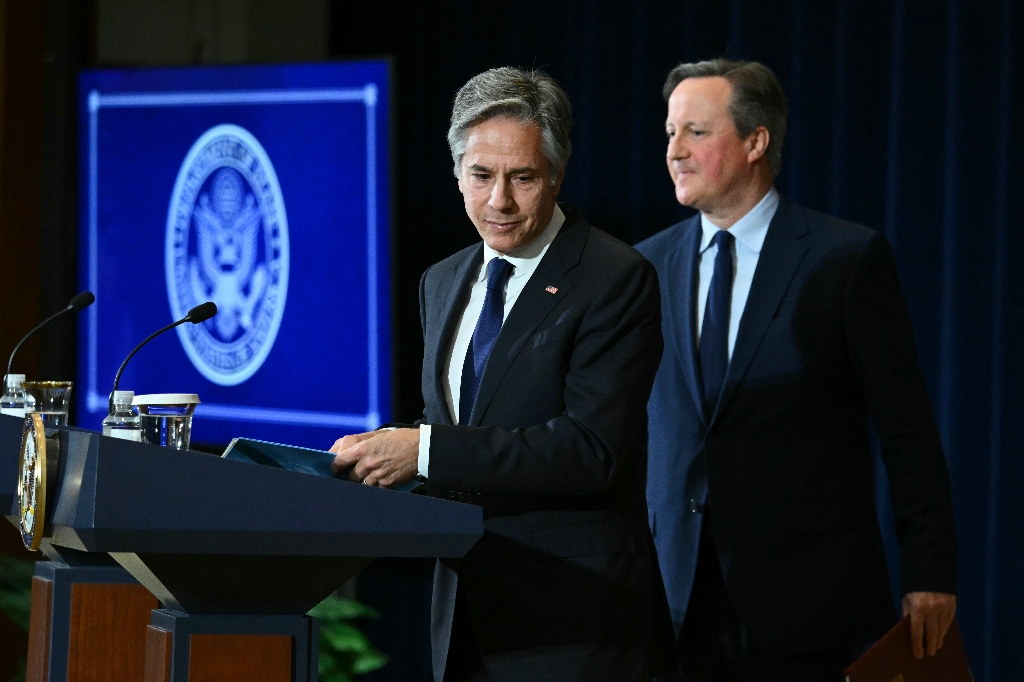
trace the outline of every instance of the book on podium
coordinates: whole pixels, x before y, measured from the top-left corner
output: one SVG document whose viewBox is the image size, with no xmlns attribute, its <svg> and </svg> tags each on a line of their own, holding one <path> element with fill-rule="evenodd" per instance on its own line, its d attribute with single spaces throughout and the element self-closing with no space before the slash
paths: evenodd
<svg viewBox="0 0 1024 682">
<path fill-rule="evenodd" d="M 869 649 L 845 671 L 847 682 L 973 682 L 956 619 L 951 624 L 945 636 L 942 647 L 931 657 L 926 655 L 921 659 L 915 658 L 912 650 L 910 631 L 910 619 L 908 615 Z"/>
<path fill-rule="evenodd" d="M 233 439 L 221 457 L 225 459 L 248 462 L 322 477 L 348 479 L 350 468 L 335 474 L 330 467 L 336 455 L 332 452 L 239 437 Z M 409 481 L 393 486 L 389 489 L 405 492 L 413 492 L 424 484 L 415 477 Z"/>
</svg>

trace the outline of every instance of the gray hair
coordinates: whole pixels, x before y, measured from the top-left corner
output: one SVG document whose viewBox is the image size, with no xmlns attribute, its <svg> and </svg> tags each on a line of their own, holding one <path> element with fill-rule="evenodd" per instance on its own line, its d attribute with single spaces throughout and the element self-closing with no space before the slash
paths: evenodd
<svg viewBox="0 0 1024 682">
<path fill-rule="evenodd" d="M 748 61 L 737 61 L 721 58 L 693 63 L 681 63 L 670 71 L 663 88 L 663 95 L 666 103 L 680 82 L 688 78 L 723 77 L 731 84 L 733 89 L 729 112 L 740 135 L 746 137 L 759 127 L 763 126 L 769 131 L 769 144 L 766 154 L 774 177 L 778 176 L 781 169 L 783 143 L 787 127 L 788 104 L 784 93 L 775 75 L 770 68 L 758 62 Z"/>
<path fill-rule="evenodd" d="M 539 126 L 542 136 L 542 150 L 550 164 L 553 184 L 564 168 L 571 153 L 570 132 L 573 121 L 570 103 L 565 93 L 557 82 L 541 70 L 525 71 L 510 67 L 501 67 L 482 72 L 469 80 L 456 94 L 447 137 L 453 160 L 455 177 L 460 177 L 462 158 L 465 152 L 467 135 L 470 128 L 492 118 L 505 117 L 527 124 L 534 123 Z"/>
</svg>

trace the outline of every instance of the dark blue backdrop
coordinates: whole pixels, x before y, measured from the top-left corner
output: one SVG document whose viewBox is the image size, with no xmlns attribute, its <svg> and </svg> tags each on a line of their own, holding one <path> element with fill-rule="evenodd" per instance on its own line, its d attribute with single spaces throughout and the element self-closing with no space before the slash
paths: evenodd
<svg viewBox="0 0 1024 682">
<path fill-rule="evenodd" d="M 165 243 L 169 249 L 168 218 L 184 211 L 193 270 L 219 272 L 219 265 L 196 267 L 199 220 L 190 214 L 198 193 L 215 198 L 208 178 L 181 207 L 173 203 L 186 156 L 199 137 L 215 126 L 230 124 L 249 132 L 265 150 L 280 187 L 280 198 L 272 202 L 284 209 L 287 240 L 266 236 L 260 226 L 253 240 L 255 263 L 264 263 L 270 242 L 288 243 L 281 251 L 287 276 L 281 279 L 276 302 L 284 310 L 266 359 L 251 377 L 223 380 L 191 361 L 175 331 L 156 339 L 132 360 L 121 379 L 121 388 L 139 393 L 195 392 L 203 402 L 196 411 L 193 441 L 225 445 L 232 437 L 246 436 L 327 449 L 342 434 L 372 429 L 391 417 L 390 265 L 390 100 L 388 63 L 379 61 L 332 64 L 182 69 L 121 69 L 83 72 L 79 82 L 80 282 L 98 296 L 79 328 L 79 424 L 95 429 L 107 411 L 106 398 L 119 364 L 138 342 L 203 300 L 194 300 L 187 275 L 179 288 L 188 294 L 175 311 L 169 304 Z M 204 324 L 212 335 L 232 311 L 219 300 L 220 314 Z M 219 229 L 241 243 L 247 241 L 238 230 Z M 250 328 L 258 336 L 261 318 L 255 313 Z M 186 324 L 179 332 L 199 333 Z"/>
<path fill-rule="evenodd" d="M 961 546 L 959 619 L 978 682 L 1013 682 L 1024 670 L 1024 495 L 1023 421 L 1024 401 L 1024 268 L 1024 225 L 1009 203 L 1022 196 L 1022 8 L 1018 0 L 732 0 L 598 2 L 551 0 L 510 3 L 379 1 L 360 3 L 332 2 L 332 50 L 339 56 L 394 53 L 397 92 L 398 306 L 400 418 L 413 418 L 421 408 L 418 367 L 422 356 L 415 287 L 424 268 L 478 238 L 463 212 L 444 138 L 453 94 L 471 75 L 495 65 L 542 66 L 565 86 L 575 109 L 574 149 L 562 193 L 596 225 L 634 243 L 680 219 L 664 163 L 662 82 L 675 63 L 723 55 L 763 61 L 776 71 L 790 99 L 791 112 L 778 187 L 785 195 L 808 206 L 885 230 L 895 247 L 920 353 L 950 465 Z M 429 566 L 387 565 L 363 573 L 362 596 L 385 610 L 385 621 L 370 626 L 374 639 L 396 659 L 373 680 L 428 679 L 425 637 Z"/>
</svg>

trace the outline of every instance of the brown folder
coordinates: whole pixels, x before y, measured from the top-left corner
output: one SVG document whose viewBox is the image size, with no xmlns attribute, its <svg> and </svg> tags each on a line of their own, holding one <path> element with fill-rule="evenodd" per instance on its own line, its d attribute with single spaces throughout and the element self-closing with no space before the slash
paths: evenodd
<svg viewBox="0 0 1024 682">
<path fill-rule="evenodd" d="M 944 638 L 943 645 L 932 658 L 926 655 L 920 660 L 914 657 L 911 644 L 909 615 L 879 640 L 845 671 L 847 682 L 973 682 L 957 623 L 954 619 Z"/>
</svg>

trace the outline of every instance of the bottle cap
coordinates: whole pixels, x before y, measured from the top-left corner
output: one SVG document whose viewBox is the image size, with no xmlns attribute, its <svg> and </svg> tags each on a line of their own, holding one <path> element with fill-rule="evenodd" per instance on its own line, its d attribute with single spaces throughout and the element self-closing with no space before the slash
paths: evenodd
<svg viewBox="0 0 1024 682">
<path fill-rule="evenodd" d="M 8 388 L 16 388 L 20 387 L 25 380 L 26 376 L 25 374 L 9 374 L 5 376 L 5 386 Z"/>
<path fill-rule="evenodd" d="M 123 403 L 131 404 L 134 397 L 134 392 L 132 391 L 116 390 L 113 395 L 113 400 L 115 404 L 125 404 Z"/>
</svg>

